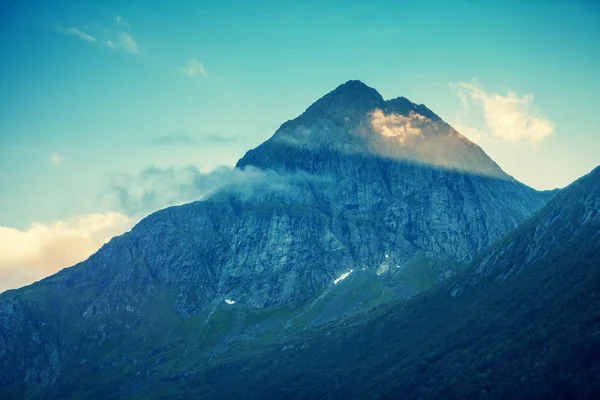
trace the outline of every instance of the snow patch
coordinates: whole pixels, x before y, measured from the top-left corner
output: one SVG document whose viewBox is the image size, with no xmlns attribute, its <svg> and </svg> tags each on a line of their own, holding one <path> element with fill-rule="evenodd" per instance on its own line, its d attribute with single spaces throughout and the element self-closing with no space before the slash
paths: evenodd
<svg viewBox="0 0 600 400">
<path fill-rule="evenodd" d="M 385 257 L 386 259 L 390 257 L 389 256 L 388 254 L 385 254 Z"/>
<path fill-rule="evenodd" d="M 235 304 L 235 301 L 229 299 L 225 299 L 225 302 L 230 305 Z"/>
<path fill-rule="evenodd" d="M 379 276 L 385 273 L 389 270 L 389 265 L 387 264 L 381 264 L 375 273 Z"/>
<path fill-rule="evenodd" d="M 338 283 L 343 280 L 350 275 L 351 272 L 353 272 L 352 268 L 350 271 L 345 273 L 341 275 L 336 279 L 334 281 L 334 285 Z"/>
</svg>

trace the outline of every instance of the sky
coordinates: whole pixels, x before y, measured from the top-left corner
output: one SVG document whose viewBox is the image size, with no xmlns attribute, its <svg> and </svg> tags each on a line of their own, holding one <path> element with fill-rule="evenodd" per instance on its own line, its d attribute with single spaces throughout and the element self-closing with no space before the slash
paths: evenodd
<svg viewBox="0 0 600 400">
<path fill-rule="evenodd" d="M 595 117 L 600 107 L 600 3 L 593 1 L 495 1 L 485 0 L 391 1 L 127 1 L 3 0 L 0 6 L 0 258 L 0 291 L 26 284 L 86 258 L 111 237 L 125 231 L 146 214 L 166 206 L 196 199 L 231 175 L 229 168 L 247 151 L 269 138 L 282 123 L 299 115 L 313 102 L 345 81 L 356 78 L 377 89 L 387 99 L 402 96 L 425 105 L 481 147 L 510 175 L 539 190 L 564 187 L 599 164 L 600 138 Z"/>
</svg>

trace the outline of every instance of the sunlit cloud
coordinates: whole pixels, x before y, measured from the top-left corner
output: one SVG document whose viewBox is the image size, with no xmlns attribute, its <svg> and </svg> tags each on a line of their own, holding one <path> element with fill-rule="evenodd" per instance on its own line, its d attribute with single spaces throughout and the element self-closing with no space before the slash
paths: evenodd
<svg viewBox="0 0 600 400">
<path fill-rule="evenodd" d="M 54 26 L 57 31 L 63 34 L 81 39 L 82 40 L 94 43 L 98 43 L 97 38 L 88 33 L 84 32 L 76 27 L 72 27 L 66 28 L 56 24 Z"/>
<path fill-rule="evenodd" d="M 453 127 L 460 133 L 471 141 L 477 144 L 481 144 L 482 138 L 486 135 L 478 129 L 464 124 L 460 122 L 459 123 L 455 123 Z"/>
<path fill-rule="evenodd" d="M 534 97 L 532 93 L 522 96 L 510 91 L 505 95 L 485 91 L 475 83 L 460 82 L 457 86 L 457 93 L 462 105 L 462 114 L 482 112 L 489 134 L 500 139 L 511 142 L 527 141 L 531 143 L 538 143 L 555 133 L 555 126 L 553 122 L 538 115 L 533 107 Z"/>
<path fill-rule="evenodd" d="M 202 76 L 207 76 L 207 73 L 204 66 L 203 62 L 199 61 L 195 58 L 192 58 L 185 67 L 181 68 L 182 72 L 189 76 L 196 78 Z"/>
<path fill-rule="evenodd" d="M 50 156 L 50 161 L 54 164 L 60 164 L 64 162 L 64 157 L 57 153 L 51 153 Z"/>
<path fill-rule="evenodd" d="M 123 233 L 131 228 L 132 222 L 130 218 L 117 212 L 83 215 L 50 224 L 33 223 L 25 231 L 0 225 L 0 291 L 23 286 L 43 278 L 56 272 L 65 267 L 71 266 L 87 258 L 113 237 Z"/>
<path fill-rule="evenodd" d="M 370 114 L 370 122 L 373 130 L 385 137 L 390 137 L 397 138 L 400 142 L 404 142 L 409 136 L 417 136 L 421 134 L 421 129 L 417 126 L 419 122 L 427 120 L 427 118 L 419 114 L 412 112 L 407 116 L 393 113 L 391 114 L 386 114 L 381 110 L 377 109 Z"/>
</svg>

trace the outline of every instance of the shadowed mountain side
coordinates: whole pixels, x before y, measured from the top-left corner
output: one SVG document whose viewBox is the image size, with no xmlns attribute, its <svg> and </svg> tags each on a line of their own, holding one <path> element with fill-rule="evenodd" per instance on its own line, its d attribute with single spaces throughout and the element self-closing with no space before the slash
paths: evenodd
<svg viewBox="0 0 600 400">
<path fill-rule="evenodd" d="M 374 312 L 328 325 L 283 344 L 275 344 L 267 351 L 243 358 L 232 354 L 211 367 L 200 369 L 188 377 L 177 377 L 177 392 L 169 391 L 163 386 L 164 393 L 201 393 L 208 398 L 230 398 L 242 395 L 246 398 L 322 398 L 358 399 L 366 397 L 420 399 L 458 398 L 529 399 L 562 398 L 599 398 L 600 382 L 597 377 L 600 366 L 600 310 L 597 306 L 600 286 L 600 167 L 564 190 L 538 215 L 501 241 L 460 275 L 406 302 L 390 304 Z M 149 393 L 146 387 L 139 392 Z"/>
</svg>

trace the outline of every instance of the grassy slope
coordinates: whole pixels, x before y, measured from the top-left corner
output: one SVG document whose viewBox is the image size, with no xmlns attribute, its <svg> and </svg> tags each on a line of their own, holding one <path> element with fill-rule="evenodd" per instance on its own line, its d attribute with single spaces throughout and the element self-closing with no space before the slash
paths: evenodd
<svg viewBox="0 0 600 400">
<path fill-rule="evenodd" d="M 181 319 L 168 305 L 173 303 L 173 295 L 168 292 L 158 294 L 140 313 L 146 317 L 139 326 L 115 338 L 104 340 L 98 330 L 98 321 L 80 321 L 81 310 L 46 307 L 46 320 L 60 320 L 59 338 L 63 343 L 81 343 L 66 359 L 75 360 L 65 365 L 55 387 L 50 390 L 44 388 L 26 393 L 34 398 L 98 398 L 125 397 L 138 398 L 167 395 L 176 390 L 180 379 L 187 380 L 200 374 L 216 362 L 233 362 L 291 341 L 302 333 L 335 319 L 354 324 L 352 315 L 367 310 L 364 316 L 377 314 L 377 307 L 426 288 L 434 284 L 439 273 L 437 263 L 421 257 L 399 271 L 391 270 L 379 278 L 371 271 L 356 270 L 344 281 L 325 290 L 319 299 L 300 305 L 259 310 L 249 308 L 241 304 L 228 305 L 222 302 L 191 318 Z M 33 303 L 56 304 L 86 304 L 90 297 L 98 294 L 83 289 L 77 292 L 73 302 L 65 302 L 61 291 L 52 290 L 52 281 L 42 281 L 14 294 Z M 108 320 L 100 321 L 110 331 L 112 323 L 123 325 L 130 321 L 132 326 L 137 326 L 138 321 L 129 313 L 111 314 Z M 1 391 L 10 398 L 19 398 L 15 393 L 24 393 L 25 387 L 5 388 Z"/>
<path fill-rule="evenodd" d="M 254 357 L 225 363 L 206 371 L 203 376 L 181 382 L 180 386 L 211 398 L 241 397 L 262 398 L 363 398 L 372 396 L 414 398 L 517 398 L 592 398 L 600 393 L 600 382 L 597 378 L 600 368 L 600 310 L 598 306 L 600 281 L 600 245 L 581 240 L 598 232 L 584 232 L 582 237 L 573 238 L 519 274 L 518 278 L 482 285 L 456 298 L 449 296 L 451 285 L 443 285 L 404 304 L 393 304 L 380 309 L 363 324 L 334 324 L 301 337 L 292 346 L 280 347 Z"/>
</svg>

